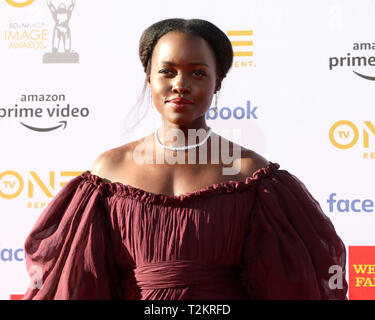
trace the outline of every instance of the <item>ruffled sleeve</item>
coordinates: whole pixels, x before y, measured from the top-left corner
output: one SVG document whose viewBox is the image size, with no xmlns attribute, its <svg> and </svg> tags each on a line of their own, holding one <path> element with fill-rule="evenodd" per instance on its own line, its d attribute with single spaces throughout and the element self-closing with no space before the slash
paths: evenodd
<svg viewBox="0 0 375 320">
<path fill-rule="evenodd" d="M 92 183 L 83 175 L 71 179 L 51 201 L 36 222 L 25 242 L 26 264 L 31 280 L 30 284 L 23 298 L 27 300 L 32 299 L 42 300 L 61 299 L 113 299 L 120 298 L 121 290 L 118 286 L 118 274 L 110 242 L 110 227 L 99 186 Z"/>
<path fill-rule="evenodd" d="M 335 231 L 334 227 L 317 202 L 299 179 L 285 170 L 276 170 L 257 182 L 253 208 L 251 212 L 249 228 L 245 242 L 243 257 L 242 281 L 250 299 L 346 299 L 347 285 L 345 278 L 346 251 L 345 246 Z"/>
</svg>

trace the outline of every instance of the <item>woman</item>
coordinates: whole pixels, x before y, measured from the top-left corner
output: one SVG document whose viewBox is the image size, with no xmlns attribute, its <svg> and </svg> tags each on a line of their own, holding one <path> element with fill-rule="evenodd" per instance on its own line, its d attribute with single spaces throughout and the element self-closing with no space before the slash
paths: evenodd
<svg viewBox="0 0 375 320">
<path fill-rule="evenodd" d="M 60 191 L 39 218 L 25 243 L 27 266 L 33 282 L 25 294 L 24 299 L 233 299 L 345 299 L 347 290 L 345 278 L 345 247 L 328 218 L 300 180 L 274 163 L 251 151 L 221 137 L 212 131 L 205 122 L 205 114 L 232 64 L 233 54 L 230 42 L 224 33 L 211 23 L 203 20 L 167 19 L 154 24 L 144 31 L 140 43 L 140 56 L 155 107 L 162 116 L 162 122 L 157 131 L 144 138 L 103 153 L 94 163 L 92 169 L 73 179 Z M 220 155 L 236 154 L 231 163 L 223 160 L 212 161 L 215 151 Z M 332 265 L 343 273 L 332 282 Z M 193 141 L 189 133 L 203 132 L 199 141 Z M 202 149 L 207 160 L 199 162 Z M 175 142 L 171 136 L 179 138 Z"/>
</svg>

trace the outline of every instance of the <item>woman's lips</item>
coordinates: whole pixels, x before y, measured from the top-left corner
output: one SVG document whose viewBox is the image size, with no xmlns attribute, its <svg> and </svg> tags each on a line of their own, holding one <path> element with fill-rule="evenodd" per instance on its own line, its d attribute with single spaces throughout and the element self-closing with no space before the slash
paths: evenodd
<svg viewBox="0 0 375 320">
<path fill-rule="evenodd" d="M 169 100 L 166 102 L 170 104 L 173 109 L 177 110 L 181 110 L 186 109 L 189 105 L 193 104 L 193 102 L 187 99 L 181 98 L 174 98 L 176 99 Z"/>
<path fill-rule="evenodd" d="M 183 98 L 176 98 L 174 99 L 173 99 L 167 101 L 173 103 L 178 104 L 192 104 L 193 102 L 187 99 Z"/>
</svg>

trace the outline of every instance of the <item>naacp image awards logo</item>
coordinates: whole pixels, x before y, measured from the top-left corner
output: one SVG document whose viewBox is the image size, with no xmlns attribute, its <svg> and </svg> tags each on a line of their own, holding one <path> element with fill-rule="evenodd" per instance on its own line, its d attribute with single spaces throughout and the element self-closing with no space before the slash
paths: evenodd
<svg viewBox="0 0 375 320">
<path fill-rule="evenodd" d="M 53 3 L 52 0 L 47 0 L 47 4 L 52 15 L 55 25 L 53 30 L 52 45 L 52 52 L 45 53 L 43 56 L 43 63 L 79 63 L 79 55 L 72 50 L 72 41 L 71 30 L 69 26 L 69 23 L 71 19 L 73 10 L 75 6 L 75 0 L 71 0 L 70 4 L 68 5 L 63 1 Z"/>
</svg>

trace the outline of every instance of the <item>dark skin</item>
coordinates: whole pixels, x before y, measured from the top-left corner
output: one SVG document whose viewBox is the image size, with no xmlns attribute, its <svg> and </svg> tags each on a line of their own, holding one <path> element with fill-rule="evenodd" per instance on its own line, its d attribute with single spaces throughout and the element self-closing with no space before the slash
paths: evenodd
<svg viewBox="0 0 375 320">
<path fill-rule="evenodd" d="M 148 84 L 150 88 L 154 105 L 162 117 L 162 122 L 159 127 L 159 138 L 164 145 L 177 146 L 176 142 L 166 141 L 164 133 L 174 128 L 181 129 L 185 133 L 186 141 L 182 144 L 187 145 L 188 129 L 208 129 L 205 119 L 205 115 L 211 104 L 214 94 L 221 86 L 221 79 L 217 77 L 215 55 L 208 43 L 203 39 L 197 36 L 177 31 L 172 31 L 160 38 L 154 49 L 151 62 L 151 70 L 148 76 Z M 243 181 L 255 171 L 268 165 L 268 161 L 256 153 L 229 141 L 229 154 L 232 155 L 233 148 L 237 147 L 241 152 L 240 156 L 228 165 L 220 161 L 219 165 L 210 163 L 211 137 L 206 141 L 208 163 L 199 164 L 198 149 L 196 147 L 196 164 L 188 164 L 188 151 L 177 151 L 184 154 L 186 163 L 169 164 L 166 160 L 162 163 L 140 164 L 134 161 L 133 154 L 136 147 L 143 143 L 146 149 L 151 150 L 156 160 L 156 152 L 164 158 L 169 155 L 178 153 L 158 147 L 152 134 L 143 138 L 104 152 L 97 158 L 92 167 L 91 173 L 99 176 L 110 182 L 118 182 L 138 188 L 152 193 L 170 196 L 175 196 L 200 190 L 207 186 L 232 180 Z M 179 97 L 184 97 L 192 102 L 187 108 L 181 111 L 175 111 L 167 101 Z M 222 171 L 223 167 L 235 167 L 237 171 L 234 175 L 224 175 Z M 212 131 L 211 135 L 226 140 Z"/>
</svg>

